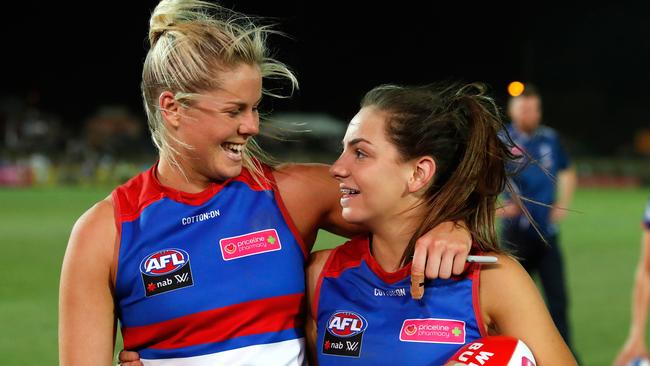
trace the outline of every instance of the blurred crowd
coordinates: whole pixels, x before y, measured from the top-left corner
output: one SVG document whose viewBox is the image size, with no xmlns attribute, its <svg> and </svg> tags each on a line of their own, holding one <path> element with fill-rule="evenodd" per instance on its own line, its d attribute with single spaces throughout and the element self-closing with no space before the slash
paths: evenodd
<svg viewBox="0 0 650 366">
<path fill-rule="evenodd" d="M 26 186 L 38 184 L 97 183 L 113 184 L 131 176 L 143 166 L 150 164 L 155 157 L 155 151 L 149 139 L 144 118 L 135 114 L 125 106 L 117 105 L 98 106 L 92 114 L 79 123 L 70 123 L 57 114 L 48 111 L 40 106 L 40 96 L 38 92 L 32 92 L 25 98 L 7 97 L 0 99 L 0 186 Z"/>
<path fill-rule="evenodd" d="M 150 139 L 143 111 L 134 111 L 124 105 L 101 105 L 80 121 L 68 121 L 59 115 L 41 107 L 41 96 L 36 90 L 23 97 L 0 97 L 0 186 L 20 186 L 89 183 L 105 183 L 111 185 L 122 182 L 148 166 L 156 159 L 156 151 Z M 325 113 L 294 113 L 284 112 L 271 115 L 262 127 L 262 134 L 256 138 L 262 147 L 279 161 L 305 161 L 329 163 L 335 160 L 340 148 L 340 140 L 344 133 L 346 121 L 339 120 Z M 567 148 L 575 157 L 580 186 L 629 186 L 650 185 L 650 129 L 636 132 L 624 155 L 613 152 L 610 156 L 586 156 L 580 153 L 581 142 L 565 135 Z"/>
</svg>

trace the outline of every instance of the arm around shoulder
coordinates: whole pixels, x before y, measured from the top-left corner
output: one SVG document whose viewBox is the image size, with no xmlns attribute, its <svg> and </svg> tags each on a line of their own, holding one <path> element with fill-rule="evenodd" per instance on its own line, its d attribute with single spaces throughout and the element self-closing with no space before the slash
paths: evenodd
<svg viewBox="0 0 650 366">
<path fill-rule="evenodd" d="M 111 365 L 112 363 L 116 324 L 112 291 L 112 281 L 111 268 L 117 236 L 112 201 L 105 199 L 92 207 L 78 219 L 72 230 L 63 262 L 60 280 L 59 299 L 59 357 L 61 365 Z"/>
<path fill-rule="evenodd" d="M 351 237 L 365 231 L 361 227 L 345 222 L 341 215 L 341 207 L 339 202 L 341 196 L 338 183 L 329 174 L 329 165 L 321 164 L 284 164 L 277 167 L 274 173 L 274 177 L 277 182 L 280 194 L 290 215 L 306 242 L 314 242 L 318 229 L 324 229 L 335 234 L 347 237 Z"/>
<path fill-rule="evenodd" d="M 484 265 L 481 270 L 480 287 L 480 297 L 482 314 L 491 334 L 509 335 L 522 340 L 530 347 L 537 361 L 537 366 L 552 365 L 577 365 L 576 361 L 555 326 L 540 294 L 529 275 L 517 261 L 507 255 L 499 255 L 497 264 Z"/>
</svg>

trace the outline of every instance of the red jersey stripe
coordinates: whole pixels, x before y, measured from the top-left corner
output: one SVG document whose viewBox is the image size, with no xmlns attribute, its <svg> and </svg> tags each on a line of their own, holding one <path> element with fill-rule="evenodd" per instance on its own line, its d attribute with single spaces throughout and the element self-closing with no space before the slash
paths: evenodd
<svg viewBox="0 0 650 366">
<path fill-rule="evenodd" d="M 139 349 L 143 348 L 170 349 L 223 341 L 237 337 L 270 332 L 275 332 L 300 327 L 304 325 L 304 317 L 302 313 L 304 297 L 303 293 L 281 296 L 266 299 L 256 300 L 198 313 L 150 325 L 134 327 L 126 327 L 122 329 L 125 349 Z M 263 313 L 258 309 L 265 309 Z M 291 309 L 296 311 L 286 311 Z"/>
</svg>

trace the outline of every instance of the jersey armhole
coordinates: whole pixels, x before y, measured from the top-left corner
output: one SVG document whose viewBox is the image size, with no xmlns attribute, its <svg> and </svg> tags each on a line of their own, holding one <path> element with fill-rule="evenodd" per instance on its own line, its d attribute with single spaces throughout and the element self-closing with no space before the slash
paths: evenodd
<svg viewBox="0 0 650 366">
<path fill-rule="evenodd" d="M 297 240 L 302 251 L 305 259 L 307 259 L 309 255 L 309 251 L 301 235 L 289 213 L 284 203 L 280 194 L 278 185 L 273 174 L 273 170 L 265 165 L 263 167 L 265 175 L 270 181 L 275 200 L 277 203 L 283 217 L 286 223 L 296 239 Z"/>
<path fill-rule="evenodd" d="M 474 268 L 473 268 L 471 276 L 472 278 L 472 302 L 474 309 L 474 313 L 481 337 L 485 337 L 488 336 L 481 310 L 480 295 L 480 281 L 481 263 L 473 263 Z"/>
<path fill-rule="evenodd" d="M 314 293 L 311 306 L 312 317 L 317 325 L 318 317 L 318 308 L 320 297 L 320 292 L 323 280 L 326 273 L 338 250 L 340 246 L 335 248 L 330 252 L 328 257 L 319 274 L 315 289 L 314 288 Z"/>
<path fill-rule="evenodd" d="M 121 242 L 121 227 L 122 227 L 121 223 L 120 206 L 119 199 L 117 193 L 117 189 L 111 193 L 111 197 L 113 206 L 114 219 L 114 223 L 116 227 L 116 235 L 113 252 L 113 257 L 110 269 L 111 281 L 111 288 L 115 292 L 117 275 L 118 266 L 119 254 Z"/>
</svg>

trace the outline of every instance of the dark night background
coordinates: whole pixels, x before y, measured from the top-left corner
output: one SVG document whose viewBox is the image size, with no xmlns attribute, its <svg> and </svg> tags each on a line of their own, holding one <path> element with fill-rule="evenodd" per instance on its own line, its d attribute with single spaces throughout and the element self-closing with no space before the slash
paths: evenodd
<svg viewBox="0 0 650 366">
<path fill-rule="evenodd" d="M 274 18 L 291 38 L 271 38 L 270 43 L 278 59 L 293 67 L 299 77 L 300 89 L 291 100 L 266 106 L 276 111 L 289 110 L 327 113 L 346 121 L 356 112 L 360 97 L 372 86 L 382 83 L 424 83 L 439 80 L 481 81 L 487 83 L 501 105 L 505 105 L 507 83 L 513 80 L 536 83 L 544 98 L 544 121 L 561 132 L 576 155 L 624 155 L 632 153 L 635 133 L 650 126 L 648 85 L 650 81 L 650 6 L 641 2 L 551 6 L 543 2 L 532 4 L 403 1 L 390 3 L 341 1 L 318 2 L 280 1 L 223 1 L 224 5 L 249 14 Z M 16 9 L 4 8 L 1 25 L 3 70 L 0 97 L 26 97 L 38 91 L 40 107 L 61 117 L 67 127 L 76 129 L 102 104 L 125 104 L 134 113 L 143 117 L 139 87 L 141 68 L 146 51 L 148 18 L 157 1 L 92 3 L 26 2 Z"/>
</svg>

